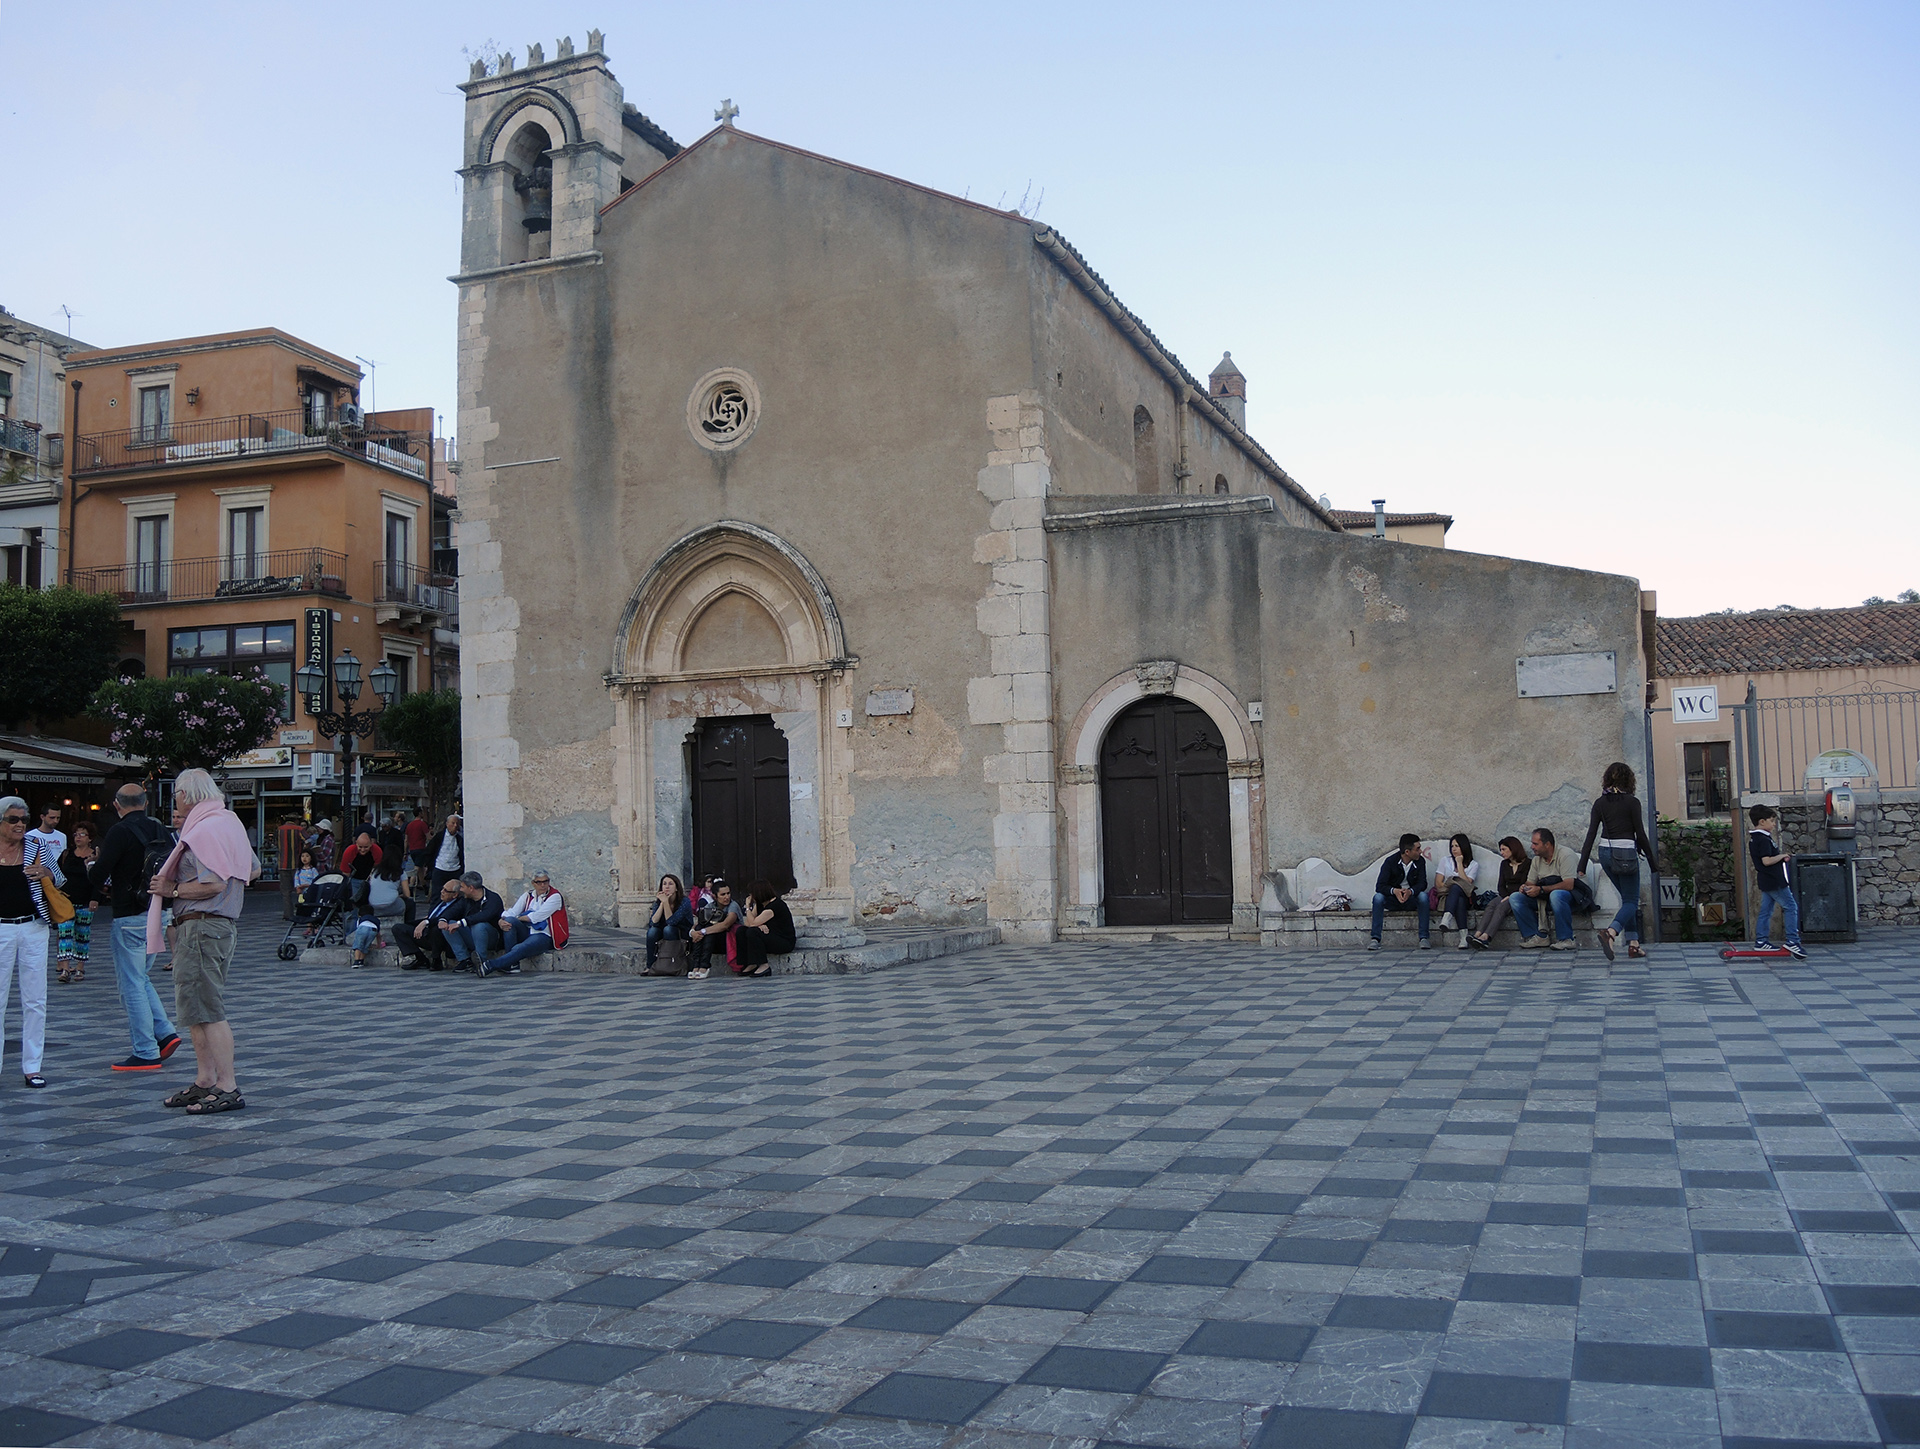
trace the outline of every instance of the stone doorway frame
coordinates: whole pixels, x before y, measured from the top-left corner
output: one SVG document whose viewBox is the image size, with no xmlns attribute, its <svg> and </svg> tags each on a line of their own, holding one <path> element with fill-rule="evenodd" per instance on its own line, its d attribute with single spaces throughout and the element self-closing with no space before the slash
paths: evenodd
<svg viewBox="0 0 1920 1449">
<path fill-rule="evenodd" d="M 1058 783 L 1064 827 L 1066 905 L 1062 921 L 1069 927 L 1103 926 L 1104 854 L 1098 767 L 1099 749 L 1110 726 L 1131 704 L 1156 695 L 1171 694 L 1201 708 L 1221 731 L 1228 753 L 1229 827 L 1232 850 L 1232 934 L 1258 935 L 1258 888 L 1264 872 L 1264 765 L 1258 732 L 1235 694 L 1218 679 L 1174 661 L 1147 661 L 1110 679 L 1093 692 L 1066 731 Z"/>
<path fill-rule="evenodd" d="M 788 740 L 794 871 L 800 885 L 789 897 L 795 912 L 816 917 L 851 918 L 850 751 L 837 715 L 852 708 L 850 674 L 859 661 L 846 651 L 840 616 L 822 577 L 797 550 L 767 529 L 737 520 L 722 520 L 689 533 L 664 550 L 635 588 L 616 630 L 611 667 L 604 680 L 615 703 L 614 776 L 619 923 L 626 929 L 644 927 L 659 873 L 680 873 L 690 849 L 690 784 L 683 745 L 700 719 L 769 714 Z M 739 593 L 763 607 L 780 628 L 786 659 L 738 671 L 683 669 L 682 656 L 689 632 L 706 609 L 726 593 Z"/>
</svg>

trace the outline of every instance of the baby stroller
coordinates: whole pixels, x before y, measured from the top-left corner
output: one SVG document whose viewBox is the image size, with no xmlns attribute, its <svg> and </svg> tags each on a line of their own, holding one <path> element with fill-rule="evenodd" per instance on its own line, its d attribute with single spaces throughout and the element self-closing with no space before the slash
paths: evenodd
<svg viewBox="0 0 1920 1449">
<path fill-rule="evenodd" d="M 279 960 L 290 961 L 297 959 L 302 949 L 310 946 L 331 947 L 345 944 L 348 933 L 347 911 L 348 897 L 346 877 L 339 873 L 329 873 L 318 877 L 296 903 L 295 915 L 277 952 Z"/>
</svg>

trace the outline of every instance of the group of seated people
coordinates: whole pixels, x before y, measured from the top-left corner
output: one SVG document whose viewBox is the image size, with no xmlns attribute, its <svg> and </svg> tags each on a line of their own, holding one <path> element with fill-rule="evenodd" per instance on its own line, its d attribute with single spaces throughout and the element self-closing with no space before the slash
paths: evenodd
<svg viewBox="0 0 1920 1449">
<path fill-rule="evenodd" d="M 479 977 L 521 974 L 522 962 L 566 946 L 568 929 L 564 897 L 553 887 L 548 872 L 536 869 L 528 889 L 508 908 L 499 893 L 487 887 L 481 874 L 474 870 L 445 880 L 425 916 L 415 921 L 410 900 L 397 936 L 401 970 L 470 971 Z M 379 920 L 368 907 L 361 906 L 351 939 L 356 965 L 363 964 L 365 951 L 378 939 Z"/>
<path fill-rule="evenodd" d="M 716 965 L 730 969 L 736 975 L 759 978 L 771 975 L 770 957 L 792 952 L 798 935 L 792 914 L 782 897 L 784 889 L 765 879 L 748 884 L 744 899 L 736 899 L 732 884 L 718 876 L 708 876 L 690 893 L 676 875 L 662 875 L 647 930 L 647 974 L 706 979 Z"/>
<path fill-rule="evenodd" d="M 1428 879 L 1432 854 L 1413 833 L 1402 835 L 1398 851 L 1383 860 L 1375 882 L 1369 950 L 1379 950 L 1386 912 L 1415 912 L 1421 949 L 1429 948 L 1430 917 L 1436 902 L 1442 906 L 1441 929 L 1459 931 L 1458 949 L 1489 950 L 1491 939 L 1510 913 L 1525 948 L 1574 949 L 1572 915 L 1594 910 L 1594 893 L 1570 853 L 1558 845 L 1551 829 L 1542 826 L 1532 832 L 1530 848 L 1512 835 L 1498 842 L 1500 859 L 1495 880 L 1487 882 L 1468 835 L 1459 832 L 1448 839 L 1448 857 Z M 1538 907 L 1544 902 L 1552 917 L 1553 938 L 1550 943 L 1538 920 Z M 1630 943 L 1629 955 L 1641 955 L 1637 940 Z"/>
</svg>

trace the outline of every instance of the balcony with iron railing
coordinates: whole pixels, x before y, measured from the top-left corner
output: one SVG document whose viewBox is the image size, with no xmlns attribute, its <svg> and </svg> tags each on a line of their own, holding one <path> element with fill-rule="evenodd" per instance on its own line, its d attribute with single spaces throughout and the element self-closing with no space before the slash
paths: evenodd
<svg viewBox="0 0 1920 1449">
<path fill-rule="evenodd" d="M 458 584 L 456 575 L 434 569 L 425 569 L 397 560 L 381 560 L 376 564 L 373 596 L 378 613 L 386 619 L 416 615 L 450 629 L 458 630 Z"/>
<path fill-rule="evenodd" d="M 295 549 L 214 558 L 178 559 L 73 571 L 72 586 L 89 593 L 115 595 L 124 606 L 311 594 L 347 598 L 346 577 L 347 554 L 319 549 Z"/>
<path fill-rule="evenodd" d="M 40 424 L 18 419 L 0 417 L 0 450 L 37 459 L 40 451 Z"/>
<path fill-rule="evenodd" d="M 425 435 L 351 425 L 338 416 L 320 420 L 299 408 L 218 418 L 168 422 L 76 437 L 73 472 L 77 475 L 207 464 L 242 458 L 275 458 L 314 452 L 344 454 L 426 481 L 429 441 Z"/>
</svg>

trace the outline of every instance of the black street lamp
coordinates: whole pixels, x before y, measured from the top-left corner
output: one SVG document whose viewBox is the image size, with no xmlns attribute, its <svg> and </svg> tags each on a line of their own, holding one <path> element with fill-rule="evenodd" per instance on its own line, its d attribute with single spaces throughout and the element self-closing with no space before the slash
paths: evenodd
<svg viewBox="0 0 1920 1449">
<path fill-rule="evenodd" d="M 398 673 L 383 660 L 370 671 L 370 679 L 381 706 L 357 711 L 352 707 L 362 691 L 361 663 L 349 649 L 331 662 L 332 686 L 345 704 L 339 712 L 328 707 L 329 685 L 328 670 L 311 660 L 296 673 L 297 687 L 305 697 L 321 697 L 322 709 L 314 713 L 315 726 L 324 739 L 344 739 L 344 827 L 357 826 L 353 794 L 353 770 L 354 738 L 370 738 L 377 718 L 394 699 Z"/>
</svg>

